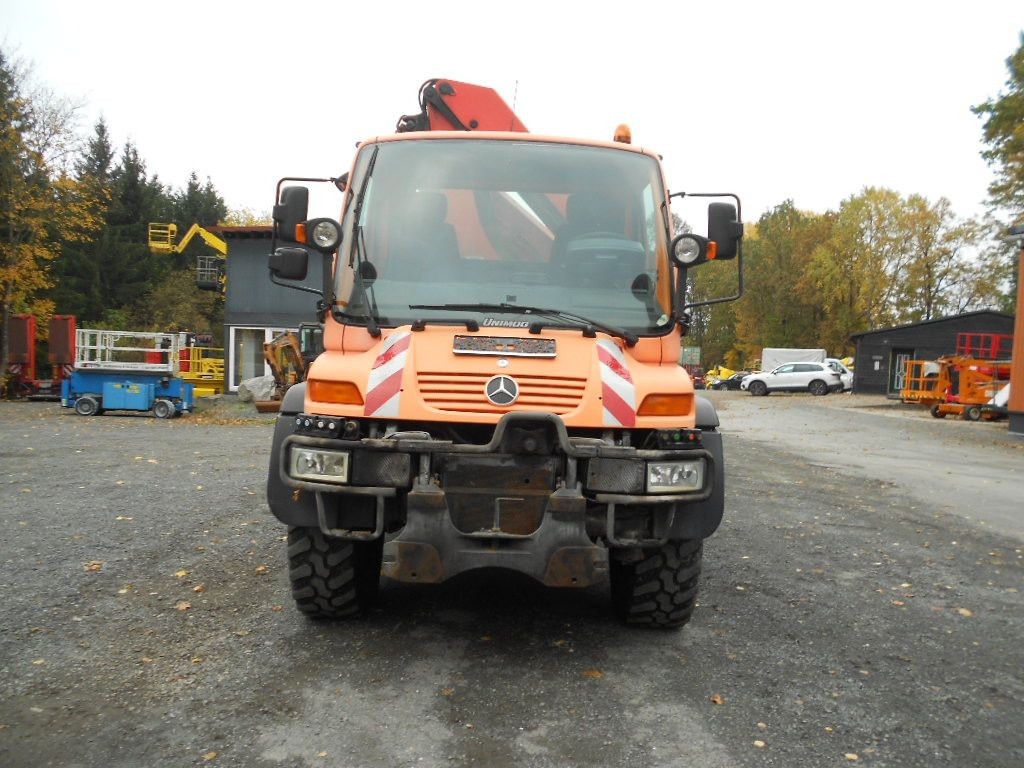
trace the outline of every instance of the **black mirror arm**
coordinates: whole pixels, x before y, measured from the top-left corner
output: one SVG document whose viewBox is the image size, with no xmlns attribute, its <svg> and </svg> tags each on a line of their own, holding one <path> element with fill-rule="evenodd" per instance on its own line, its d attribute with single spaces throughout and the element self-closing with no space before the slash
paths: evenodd
<svg viewBox="0 0 1024 768">
<path fill-rule="evenodd" d="M 284 287 L 314 294 L 323 297 L 325 293 L 320 289 L 303 285 L 298 285 L 280 280 L 271 270 L 270 277 L 271 282 Z"/>
<path fill-rule="evenodd" d="M 744 292 L 743 273 L 743 265 L 742 238 L 737 245 L 737 251 L 736 260 L 738 271 L 738 283 L 737 292 L 731 296 L 713 299 L 692 303 L 685 303 L 685 301 L 679 301 L 684 311 L 694 307 L 706 306 L 733 301 L 742 297 Z M 683 287 L 680 291 L 681 296 L 685 298 L 685 288 L 687 273 L 686 268 L 680 268 L 680 280 Z"/>
</svg>

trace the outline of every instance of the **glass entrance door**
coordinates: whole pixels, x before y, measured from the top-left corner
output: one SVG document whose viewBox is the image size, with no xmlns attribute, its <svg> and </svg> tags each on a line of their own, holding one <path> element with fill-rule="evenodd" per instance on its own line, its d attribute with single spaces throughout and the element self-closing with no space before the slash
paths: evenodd
<svg viewBox="0 0 1024 768">
<path fill-rule="evenodd" d="M 914 359 L 914 350 L 906 349 L 893 349 L 892 358 L 890 369 L 890 393 L 899 393 L 906 387 L 907 361 Z"/>
</svg>

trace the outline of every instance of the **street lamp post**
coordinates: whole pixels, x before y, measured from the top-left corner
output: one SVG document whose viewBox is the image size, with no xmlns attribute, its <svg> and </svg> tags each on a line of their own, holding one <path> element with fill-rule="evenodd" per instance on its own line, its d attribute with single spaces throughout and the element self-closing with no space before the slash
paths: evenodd
<svg viewBox="0 0 1024 768">
<path fill-rule="evenodd" d="M 1018 262 L 1018 270 L 1016 288 L 1016 308 L 1012 354 L 1010 386 L 1010 395 L 1008 406 L 1009 432 L 1024 435 L 1024 224 L 1010 228 L 1010 235 L 1007 239 L 1017 243 L 1022 247 Z"/>
</svg>

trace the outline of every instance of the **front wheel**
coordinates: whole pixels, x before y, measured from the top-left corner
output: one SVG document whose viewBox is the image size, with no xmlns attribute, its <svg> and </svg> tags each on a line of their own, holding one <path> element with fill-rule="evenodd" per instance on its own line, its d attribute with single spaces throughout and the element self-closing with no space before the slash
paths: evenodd
<svg viewBox="0 0 1024 768">
<path fill-rule="evenodd" d="M 74 409 L 77 414 L 84 416 L 93 416 L 99 414 L 99 401 L 94 397 L 90 395 L 86 395 L 78 398 L 75 403 Z"/>
<path fill-rule="evenodd" d="M 982 412 L 980 406 L 976 405 L 966 407 L 963 413 L 963 418 L 968 421 L 979 421 L 982 416 Z"/>
<path fill-rule="evenodd" d="M 762 396 L 767 395 L 768 389 L 765 383 L 760 381 L 754 381 L 747 387 L 750 394 L 754 396 Z"/>
<path fill-rule="evenodd" d="M 929 411 L 931 415 L 935 418 L 944 419 L 947 413 L 941 410 L 939 405 L 935 404 L 936 405 L 932 405 Z"/>
<path fill-rule="evenodd" d="M 312 618 L 321 619 L 333 619 L 354 616 L 365 610 L 375 601 L 379 585 L 383 541 L 355 542 L 325 536 L 317 527 L 291 527 L 289 531 L 287 548 L 292 595 L 299 610 Z"/>
<path fill-rule="evenodd" d="M 702 559 L 702 539 L 693 540 L 671 541 L 657 549 L 644 550 L 644 557 L 637 562 L 623 563 L 612 559 L 610 571 L 613 609 L 624 623 L 662 628 L 680 628 L 689 621 L 695 606 Z"/>
<path fill-rule="evenodd" d="M 155 417 L 162 419 L 168 419 L 173 417 L 176 413 L 176 409 L 174 405 L 171 401 L 164 399 L 158 399 L 153 403 L 152 411 Z"/>
<path fill-rule="evenodd" d="M 810 393 L 816 396 L 823 396 L 828 394 L 829 390 L 828 385 L 823 380 L 815 380 L 810 383 L 809 388 Z"/>
</svg>

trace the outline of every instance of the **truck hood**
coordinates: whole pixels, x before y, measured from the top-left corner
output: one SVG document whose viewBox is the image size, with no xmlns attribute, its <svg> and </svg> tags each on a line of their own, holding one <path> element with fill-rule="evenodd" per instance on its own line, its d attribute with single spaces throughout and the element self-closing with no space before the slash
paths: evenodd
<svg viewBox="0 0 1024 768">
<path fill-rule="evenodd" d="M 644 426 L 638 421 L 652 421 L 651 426 L 662 426 L 667 418 L 639 419 L 637 411 L 647 393 L 689 394 L 687 411 L 668 418 L 676 427 L 694 419 L 692 384 L 680 367 L 639 362 L 617 340 L 602 334 L 590 339 L 577 330 L 546 330 L 537 336 L 507 328 L 461 333 L 448 327 L 428 327 L 421 331 L 396 328 L 363 353 L 326 352 L 311 367 L 309 381 L 349 381 L 357 386 L 363 398 L 362 407 L 315 401 L 315 387 L 308 387 L 306 407 L 309 412 L 382 419 L 495 423 L 504 413 L 537 411 L 559 415 L 567 425 L 610 428 Z"/>
</svg>

